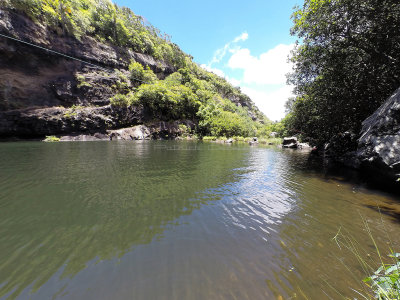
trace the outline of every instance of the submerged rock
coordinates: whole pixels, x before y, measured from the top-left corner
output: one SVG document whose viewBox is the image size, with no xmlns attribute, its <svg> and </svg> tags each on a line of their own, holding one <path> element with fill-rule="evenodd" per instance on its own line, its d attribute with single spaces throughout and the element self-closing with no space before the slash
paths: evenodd
<svg viewBox="0 0 400 300">
<path fill-rule="evenodd" d="M 99 133 L 96 133 L 92 135 L 79 134 L 77 135 L 72 135 L 62 136 L 60 139 L 61 142 L 80 141 L 106 141 L 110 140 L 110 137 L 108 135 Z"/>
</svg>

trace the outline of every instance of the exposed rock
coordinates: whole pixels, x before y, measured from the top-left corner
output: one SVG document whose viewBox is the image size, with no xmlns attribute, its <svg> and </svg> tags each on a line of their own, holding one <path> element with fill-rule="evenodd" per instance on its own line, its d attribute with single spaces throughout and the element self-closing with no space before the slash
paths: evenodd
<svg viewBox="0 0 400 300">
<path fill-rule="evenodd" d="M 36 137 L 48 135 L 56 135 L 74 133 L 93 133 L 100 132 L 105 133 L 107 129 L 119 128 L 143 123 L 143 112 L 140 108 L 132 107 L 114 107 L 109 105 L 102 107 L 88 107 L 66 108 L 61 107 L 37 108 L 0 112 L 0 138 L 14 137 Z"/>
<path fill-rule="evenodd" d="M 298 147 L 298 141 L 296 137 L 285 137 L 283 140 L 282 147 L 285 148 L 297 149 Z"/>
<path fill-rule="evenodd" d="M 356 154 L 356 159 L 358 159 L 361 168 L 367 170 L 375 172 L 377 175 L 394 180 L 400 177 L 400 88 L 376 111 L 362 123 L 361 136 L 358 141 L 358 148 Z"/>
<path fill-rule="evenodd" d="M 162 61 L 155 60 L 152 56 L 135 52 L 124 48 L 102 43 L 88 36 L 79 40 L 73 37 L 60 35 L 50 30 L 45 26 L 34 22 L 26 16 L 4 8 L 0 8 L 0 33 L 46 48 L 59 52 L 79 60 L 73 60 L 66 57 L 2 37 L 0 43 L 0 111 L 37 107 L 84 105 L 90 104 L 103 106 L 109 104 L 109 98 L 117 92 L 111 88 L 120 79 L 113 69 L 127 70 L 129 64 L 132 59 L 153 70 L 159 78 L 163 78 L 177 70 Z M 77 74 L 83 75 L 87 83 L 78 88 L 79 83 L 76 79 Z M 98 66 L 104 69 L 90 67 L 81 61 L 87 62 Z"/>
<path fill-rule="evenodd" d="M 138 125 L 133 127 L 120 129 L 116 130 L 112 130 L 108 132 L 109 136 L 111 140 L 139 140 L 150 139 L 151 135 L 150 129 L 147 127 L 143 125 Z"/>
<path fill-rule="evenodd" d="M 358 141 L 358 136 L 352 132 L 348 131 L 347 132 L 336 135 L 332 137 L 328 143 L 324 145 L 324 148 L 313 150 L 312 154 L 322 155 L 325 159 L 340 163 L 352 168 L 359 168 L 359 161 L 357 160 L 355 155 L 356 153 Z"/>
<path fill-rule="evenodd" d="M 188 120 L 184 120 L 186 121 L 172 121 L 168 122 L 162 121 L 158 122 L 154 122 L 148 125 L 149 129 L 150 129 L 152 138 L 155 139 L 174 139 L 181 135 L 183 133 L 182 130 L 179 125 L 184 125 L 191 130 L 194 130 L 195 126 L 195 122 Z"/>
<path fill-rule="evenodd" d="M 253 137 L 249 142 L 249 145 L 257 145 L 258 143 L 258 138 L 257 137 Z"/>
<path fill-rule="evenodd" d="M 307 143 L 298 143 L 298 148 L 301 149 L 311 149 L 311 146 Z"/>
<path fill-rule="evenodd" d="M 144 109 L 136 107 L 117 107 L 110 105 L 110 99 L 118 93 L 125 94 L 139 83 L 130 80 L 128 67 L 132 59 L 153 70 L 160 80 L 177 70 L 173 67 L 149 55 L 134 52 L 126 48 L 118 47 L 106 42 L 101 42 L 89 36 L 79 39 L 72 36 L 64 35 L 42 24 L 34 22 L 28 16 L 0 6 L 0 33 L 39 46 L 37 47 L 2 37 L 0 43 L 0 138 L 42 138 L 47 135 L 65 135 L 62 140 L 85 140 L 98 139 L 93 133 L 105 134 L 109 130 L 147 124 L 152 139 L 173 139 L 180 135 L 187 135 L 194 130 L 195 125 L 194 121 L 155 122 L 148 124 L 153 120 Z M 231 88 L 218 91 L 238 106 L 245 107 L 252 119 L 262 121 L 264 117 L 249 97 Z M 136 133 L 124 132 L 114 134 L 114 138 L 143 137 Z M 186 127 L 180 128 L 183 123 Z"/>
</svg>

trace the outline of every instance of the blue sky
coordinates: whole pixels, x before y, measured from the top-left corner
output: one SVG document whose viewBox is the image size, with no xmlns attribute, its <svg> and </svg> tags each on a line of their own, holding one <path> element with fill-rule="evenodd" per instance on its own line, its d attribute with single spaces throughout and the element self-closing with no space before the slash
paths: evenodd
<svg viewBox="0 0 400 300">
<path fill-rule="evenodd" d="M 182 50 L 194 57 L 194 61 L 206 68 L 226 78 L 235 85 L 241 87 L 242 91 L 249 95 L 261 110 L 272 120 L 280 120 L 284 115 L 284 103 L 291 94 L 291 87 L 286 86 L 284 74 L 290 70 L 290 65 L 285 61 L 296 39 L 290 36 L 290 28 L 292 24 L 290 18 L 294 5 L 302 5 L 303 0 L 254 0 L 242 1 L 212 0 L 195 1 L 171 0 L 167 1 L 153 0 L 136 1 L 128 0 L 114 0 L 117 4 L 129 7 L 137 14 L 142 16 L 157 28 L 171 36 L 173 42 L 179 45 Z"/>
</svg>

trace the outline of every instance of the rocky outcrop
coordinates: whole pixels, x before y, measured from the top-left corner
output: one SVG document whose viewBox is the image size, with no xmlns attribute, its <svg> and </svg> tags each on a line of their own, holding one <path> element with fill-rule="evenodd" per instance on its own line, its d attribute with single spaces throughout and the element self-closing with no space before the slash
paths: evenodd
<svg viewBox="0 0 400 300">
<path fill-rule="evenodd" d="M 151 135 L 150 129 L 146 126 L 142 125 L 137 125 L 137 126 L 115 130 L 109 131 L 108 133 L 111 140 L 141 140 L 150 139 Z"/>
<path fill-rule="evenodd" d="M 362 123 L 362 129 L 358 135 L 348 132 L 332 137 L 329 143 L 325 145 L 325 149 L 319 152 L 327 160 L 335 163 L 339 163 L 351 168 L 360 170 L 367 181 L 391 187 L 393 184 L 399 186 L 398 180 L 400 177 L 400 88 L 392 96 L 383 103 L 381 107 Z"/>
<path fill-rule="evenodd" d="M 100 132 L 105 133 L 108 129 L 119 128 L 143 123 L 144 119 L 144 113 L 140 108 L 134 107 L 114 107 L 110 105 L 102 107 L 79 107 L 67 108 L 61 107 L 39 108 L 33 108 L 22 110 L 17 110 L 0 112 L 0 138 L 15 137 L 28 138 L 45 136 L 46 135 L 60 135 L 68 133 L 80 132 L 85 133 L 85 132 L 92 133 Z"/>
<path fill-rule="evenodd" d="M 186 129 L 194 130 L 194 123 L 189 121 L 161 122 L 155 123 L 145 110 L 139 107 L 119 107 L 111 98 L 118 94 L 126 94 L 142 83 L 131 78 L 128 69 L 131 59 L 150 68 L 160 80 L 178 70 L 172 66 L 149 55 L 134 52 L 129 49 L 112 45 L 89 36 L 78 38 L 73 37 L 34 21 L 27 16 L 14 10 L 0 7 L 0 33 L 12 38 L 0 37 L 0 139 L 9 138 L 42 138 L 48 135 L 64 136 L 63 140 L 131 139 L 148 138 L 148 131 L 130 127 L 146 124 L 151 138 L 170 139 L 188 133 L 180 127 L 184 124 Z M 249 97 L 240 93 L 239 89 L 222 88 L 220 93 L 238 106 L 244 107 L 251 119 L 263 121 L 264 117 Z M 111 136 L 108 131 L 127 128 L 121 131 L 114 131 Z"/>
<path fill-rule="evenodd" d="M 282 147 L 284 148 L 297 149 L 298 147 L 298 141 L 296 137 L 285 137 L 283 140 Z"/>
<path fill-rule="evenodd" d="M 156 60 L 151 56 L 145 54 L 137 53 L 127 49 L 100 42 L 91 37 L 86 36 L 80 40 L 72 37 L 60 35 L 50 30 L 45 26 L 34 22 L 26 16 L 4 8 L 0 8 L 0 33 L 64 54 L 64 56 L 0 36 L 0 111 L 39 107 L 83 105 L 109 105 L 109 98 L 116 93 L 117 83 L 122 80 L 114 70 L 127 70 L 129 63 L 133 59 L 145 66 L 149 66 L 159 78 L 163 78 L 177 70 L 162 61 Z M 83 77 L 83 84 L 77 79 L 78 75 Z M 77 58 L 75 60 L 67 57 Z"/>
<path fill-rule="evenodd" d="M 139 125 L 113 130 L 108 130 L 104 132 L 100 132 L 84 134 L 79 134 L 79 133 L 60 136 L 60 141 L 89 141 L 112 140 L 123 140 L 127 141 L 134 140 L 166 139 L 175 139 L 183 135 L 194 128 L 195 124 L 189 120 L 181 120 L 179 121 L 163 122 L 165 121 L 157 122 L 153 122 L 146 125 Z"/>
<path fill-rule="evenodd" d="M 397 180 L 400 176 L 400 88 L 376 111 L 362 123 L 361 136 L 358 141 L 357 150 L 355 156 L 360 168 L 373 172 L 378 176 L 383 176 L 392 180 Z"/>
</svg>

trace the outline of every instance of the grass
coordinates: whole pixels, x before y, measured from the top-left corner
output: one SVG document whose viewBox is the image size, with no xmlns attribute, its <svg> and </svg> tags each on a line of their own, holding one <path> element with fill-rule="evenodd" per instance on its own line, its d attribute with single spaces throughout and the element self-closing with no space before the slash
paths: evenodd
<svg viewBox="0 0 400 300">
<path fill-rule="evenodd" d="M 257 141 L 261 144 L 274 145 L 281 145 L 282 143 L 282 138 L 261 138 Z"/>
<path fill-rule="evenodd" d="M 368 222 L 362 217 L 364 227 L 374 246 L 376 254 L 375 259 L 361 247 L 355 238 L 345 230 L 340 229 L 333 239 L 337 244 L 340 249 L 345 249 L 349 251 L 354 255 L 363 271 L 366 277 L 361 282 L 361 278 L 356 278 L 353 271 L 343 262 L 340 260 L 343 265 L 360 284 L 360 289 L 350 288 L 356 293 L 364 299 L 370 299 L 389 300 L 400 299 L 400 253 L 396 253 L 390 245 L 389 250 L 389 255 L 383 255 L 378 247 L 374 237 L 371 232 Z M 392 244 L 389 236 L 387 236 L 388 244 Z M 347 299 L 351 299 L 343 296 L 339 293 L 342 298 Z M 328 284 L 331 288 L 337 292 L 334 288 Z"/>
</svg>

